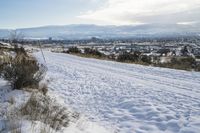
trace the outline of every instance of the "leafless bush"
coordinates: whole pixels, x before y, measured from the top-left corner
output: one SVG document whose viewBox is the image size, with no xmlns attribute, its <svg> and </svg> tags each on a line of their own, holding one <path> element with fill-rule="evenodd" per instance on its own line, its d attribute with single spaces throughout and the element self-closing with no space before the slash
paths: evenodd
<svg viewBox="0 0 200 133">
<path fill-rule="evenodd" d="M 70 121 L 70 120 L 75 119 L 73 120 L 78 119 L 79 115 L 78 113 L 72 113 L 69 111 L 64 107 L 62 107 L 56 104 L 54 100 L 53 100 L 48 96 L 46 96 L 40 93 L 33 93 L 31 97 L 25 106 L 21 109 L 22 115 L 29 117 L 27 118 L 33 121 L 40 121 L 48 125 L 52 128 L 56 130 L 60 130 L 63 127 L 67 127 Z"/>
<path fill-rule="evenodd" d="M 18 51 L 16 56 L 15 57 L 11 57 L 1 65 L 1 75 L 4 79 L 9 81 L 14 89 L 21 89 L 27 87 L 34 88 L 38 88 L 39 86 L 39 82 L 44 78 L 46 70 L 46 67 L 43 65 L 39 65 L 41 64 L 37 63 L 36 59 L 25 54 L 23 53 L 25 52 L 20 52 Z"/>
<path fill-rule="evenodd" d="M 81 53 L 81 51 L 76 47 L 70 47 L 67 52 L 68 53 Z"/>
<path fill-rule="evenodd" d="M 11 44 L 14 44 L 18 42 L 19 41 L 24 38 L 24 36 L 21 32 L 16 30 L 12 30 L 11 32 L 10 30 L 10 34 L 9 39 Z"/>
</svg>

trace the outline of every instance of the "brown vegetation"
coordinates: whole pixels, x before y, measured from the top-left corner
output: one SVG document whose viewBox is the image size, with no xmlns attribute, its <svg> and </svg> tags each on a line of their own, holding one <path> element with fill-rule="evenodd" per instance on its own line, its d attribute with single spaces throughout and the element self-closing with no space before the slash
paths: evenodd
<svg viewBox="0 0 200 133">
<path fill-rule="evenodd" d="M 0 76 L 6 80 L 9 81 L 12 86 L 13 89 L 21 89 L 26 87 L 33 88 L 37 88 L 39 87 L 39 83 L 43 78 L 45 74 L 46 69 L 44 65 L 40 65 L 34 57 L 28 56 L 24 49 L 22 47 L 20 48 L 15 47 L 14 52 L 15 50 L 16 56 L 12 57 L 13 56 L 6 56 L 5 55 L 4 60 L 0 67 L 1 72 Z"/>
<path fill-rule="evenodd" d="M 165 63 L 154 63 L 151 61 L 151 57 L 144 55 L 140 52 L 123 52 L 116 57 L 116 58 L 112 56 L 107 56 L 95 49 L 87 48 L 85 48 L 83 53 L 76 47 L 72 47 L 71 49 L 70 47 L 67 53 L 68 53 L 76 55 L 83 57 L 100 59 L 107 60 L 111 60 L 121 62 L 138 64 L 145 65 L 150 65 L 158 67 L 172 68 L 175 69 L 186 70 L 190 71 L 191 70 L 200 71 L 200 64 L 197 63 L 193 57 L 186 56 L 178 57 L 172 57 L 172 58 L 171 62 Z M 72 51 L 76 51 L 77 52 L 72 52 Z"/>
<path fill-rule="evenodd" d="M 77 113 L 72 113 L 69 111 L 64 107 L 62 107 L 55 103 L 55 101 L 48 96 L 46 96 L 40 93 L 33 93 L 31 97 L 24 107 L 22 107 L 21 111 L 23 116 L 24 115 L 27 116 L 28 119 L 32 121 L 40 121 L 48 125 L 52 128 L 56 130 L 58 130 L 62 128 L 63 127 L 67 127 L 69 123 L 69 121 L 74 119 L 75 120 L 79 118 L 79 114 Z"/>
</svg>

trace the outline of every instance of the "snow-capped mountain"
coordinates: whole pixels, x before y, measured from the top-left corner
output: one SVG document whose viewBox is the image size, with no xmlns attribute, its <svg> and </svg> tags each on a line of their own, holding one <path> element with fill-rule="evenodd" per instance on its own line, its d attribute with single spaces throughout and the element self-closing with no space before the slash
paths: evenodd
<svg viewBox="0 0 200 133">
<path fill-rule="evenodd" d="M 145 25 L 129 26 L 107 26 L 87 25 L 76 25 L 56 26 L 48 26 L 31 28 L 17 29 L 15 30 L 23 34 L 25 38 L 47 38 L 51 37 L 57 39 L 87 39 L 92 37 L 107 38 L 121 38 L 142 37 L 151 37 L 174 36 L 199 34 L 200 33 L 200 29 L 198 25 L 188 25 L 168 24 L 164 25 L 158 24 L 143 24 Z M 0 37 L 2 38 L 9 37 L 9 34 L 10 30 L 0 30 Z"/>
</svg>

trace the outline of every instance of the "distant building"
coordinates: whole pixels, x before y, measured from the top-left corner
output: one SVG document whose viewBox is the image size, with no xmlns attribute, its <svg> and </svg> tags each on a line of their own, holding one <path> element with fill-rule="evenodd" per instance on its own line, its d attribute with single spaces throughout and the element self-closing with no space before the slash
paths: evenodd
<svg viewBox="0 0 200 133">
<path fill-rule="evenodd" d="M 53 38 L 52 40 L 52 37 L 49 37 L 48 41 L 51 42 L 52 42 Z"/>
</svg>

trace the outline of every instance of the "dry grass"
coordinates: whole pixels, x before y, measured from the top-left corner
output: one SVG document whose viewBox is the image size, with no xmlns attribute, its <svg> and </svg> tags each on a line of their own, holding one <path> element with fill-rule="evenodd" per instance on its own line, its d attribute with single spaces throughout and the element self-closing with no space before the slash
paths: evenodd
<svg viewBox="0 0 200 133">
<path fill-rule="evenodd" d="M 60 105 L 53 99 L 46 95 L 44 95 L 40 92 L 39 91 L 37 92 L 33 92 L 33 93 L 27 103 L 25 104 L 20 107 L 15 107 L 15 101 L 11 102 L 10 103 L 6 113 L 6 117 L 3 123 L 4 123 L 3 127 L 4 128 L 0 127 L 0 133 L 21 133 L 24 125 L 25 120 L 29 120 L 27 121 L 31 124 L 27 127 L 30 129 L 30 133 L 40 132 L 41 133 L 53 133 L 58 131 L 64 128 L 68 127 L 70 122 L 76 122 L 79 118 L 79 114 L 75 112 L 75 113 Z"/>
<path fill-rule="evenodd" d="M 17 109 L 16 108 L 12 108 L 12 105 L 8 107 L 5 113 L 5 120 L 4 118 L 3 123 L 2 130 L 0 130 L 1 133 L 21 133 L 22 131 L 22 120 L 19 114 L 17 113 L 16 112 Z"/>
<path fill-rule="evenodd" d="M 5 57 L 4 59 L 4 63 L 0 65 L 2 66 L 0 67 L 1 73 L 1 77 L 9 81 L 12 86 L 13 89 L 21 89 L 27 87 L 37 89 L 39 86 L 39 82 L 44 78 L 46 70 L 46 67 L 43 65 L 38 64 L 35 58 L 28 56 L 25 54 L 19 53 L 14 57 Z"/>
<path fill-rule="evenodd" d="M 22 115 L 28 116 L 27 117 L 28 119 L 32 121 L 39 121 L 47 125 L 48 125 L 55 130 L 59 130 L 63 127 L 67 127 L 72 117 L 75 119 L 77 119 L 79 118 L 79 114 L 77 113 L 71 113 L 64 107 L 59 106 L 61 105 L 56 104 L 54 100 L 53 100 L 48 96 L 38 93 L 33 93 L 31 97 L 24 107 L 21 110 Z M 46 128 L 45 130 L 47 130 Z"/>
<path fill-rule="evenodd" d="M 10 97 L 8 101 L 11 105 L 15 104 L 15 98 L 14 97 Z"/>
<path fill-rule="evenodd" d="M 13 119 L 9 119 L 4 121 L 3 129 L 1 130 L 0 131 L 2 133 L 9 133 L 7 132 L 12 133 L 21 133 L 22 132 L 21 128 L 21 124 L 19 120 Z"/>
<path fill-rule="evenodd" d="M 59 130 L 64 127 L 68 127 L 70 121 L 76 121 L 79 117 L 79 113 L 74 113 L 66 108 L 56 103 L 54 99 L 50 98 L 47 94 L 48 90 L 48 87 L 46 83 L 40 84 L 43 79 L 46 71 L 46 67 L 38 64 L 35 58 L 29 56 L 22 50 L 17 51 L 15 57 L 7 56 L 2 60 L 0 60 L 4 63 L 0 65 L 1 75 L 4 79 L 9 81 L 14 89 L 22 89 L 29 90 L 32 94 L 30 98 L 26 104 L 21 107 L 17 107 L 16 109 L 8 109 L 7 117 L 4 122 L 5 124 L 1 133 L 7 133 L 8 131 L 11 133 L 22 133 L 22 119 L 27 120 L 32 122 L 32 133 L 37 130 L 38 132 L 38 127 L 34 127 L 38 125 L 34 122 L 38 121 L 42 123 L 42 125 L 39 129 L 41 133 L 51 133 Z M 15 100 L 12 96 L 8 101 L 11 106 L 15 107 Z"/>
</svg>

